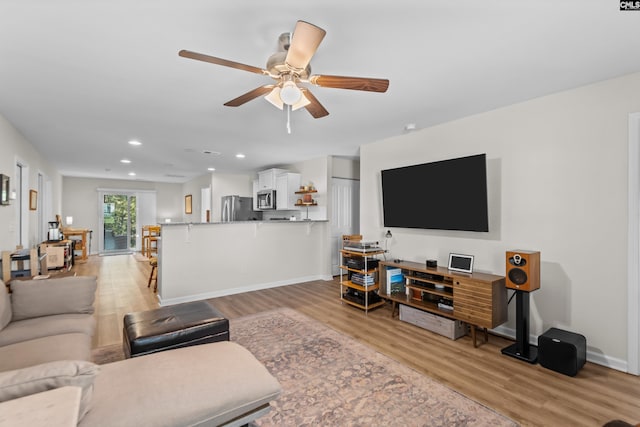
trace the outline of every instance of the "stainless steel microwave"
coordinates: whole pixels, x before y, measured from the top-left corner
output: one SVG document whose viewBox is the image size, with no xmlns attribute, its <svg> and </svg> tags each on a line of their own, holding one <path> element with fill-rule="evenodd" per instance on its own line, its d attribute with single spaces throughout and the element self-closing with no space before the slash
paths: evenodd
<svg viewBox="0 0 640 427">
<path fill-rule="evenodd" d="M 257 208 L 261 210 L 272 210 L 276 209 L 276 201 L 275 190 L 262 190 L 257 192 Z"/>
</svg>

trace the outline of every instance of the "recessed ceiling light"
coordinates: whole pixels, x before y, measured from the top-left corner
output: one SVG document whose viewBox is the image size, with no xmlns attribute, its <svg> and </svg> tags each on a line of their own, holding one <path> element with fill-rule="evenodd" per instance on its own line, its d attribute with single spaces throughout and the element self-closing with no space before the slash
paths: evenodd
<svg viewBox="0 0 640 427">
<path fill-rule="evenodd" d="M 127 159 L 121 159 L 120 162 L 124 164 L 128 164 L 131 163 L 131 160 Z"/>
<path fill-rule="evenodd" d="M 136 176 L 136 173 L 134 172 L 129 172 L 128 175 L 131 176 Z"/>
<path fill-rule="evenodd" d="M 131 145 L 136 146 L 140 146 L 142 143 L 136 140 L 130 140 L 128 143 Z"/>
<path fill-rule="evenodd" d="M 214 167 L 210 167 L 206 170 L 211 171 L 215 171 L 215 168 Z"/>
<path fill-rule="evenodd" d="M 240 158 L 245 158 L 245 155 L 241 153 L 239 153 L 235 155 L 237 156 L 235 157 Z"/>
</svg>

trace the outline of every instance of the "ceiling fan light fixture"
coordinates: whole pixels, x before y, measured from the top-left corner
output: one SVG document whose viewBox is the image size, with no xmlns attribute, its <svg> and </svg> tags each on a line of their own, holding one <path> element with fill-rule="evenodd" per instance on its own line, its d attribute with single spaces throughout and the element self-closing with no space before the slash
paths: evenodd
<svg viewBox="0 0 640 427">
<path fill-rule="evenodd" d="M 301 108 L 305 107 L 311 103 L 311 102 L 302 92 L 300 98 L 298 102 L 291 106 L 292 111 L 295 111 Z"/>
<path fill-rule="evenodd" d="M 280 87 L 276 86 L 271 92 L 264 97 L 265 99 L 273 105 L 281 110 L 283 110 L 284 105 L 283 102 L 280 97 Z"/>
<path fill-rule="evenodd" d="M 280 98 L 283 103 L 288 105 L 292 105 L 292 106 L 296 104 L 300 101 L 302 97 L 302 92 L 293 81 L 288 81 L 283 84 L 282 90 L 281 88 L 279 94 Z"/>
</svg>

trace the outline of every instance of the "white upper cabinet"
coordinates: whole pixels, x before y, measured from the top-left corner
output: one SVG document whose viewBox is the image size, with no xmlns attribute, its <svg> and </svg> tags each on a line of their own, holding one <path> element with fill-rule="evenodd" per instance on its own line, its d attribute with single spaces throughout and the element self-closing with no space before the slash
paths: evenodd
<svg viewBox="0 0 640 427">
<path fill-rule="evenodd" d="M 263 190 L 271 190 L 276 189 L 276 179 L 278 175 L 288 172 L 287 170 L 281 169 L 272 168 L 258 173 L 258 191 Z"/>
<path fill-rule="evenodd" d="M 299 189 L 301 180 L 300 174 L 296 173 L 284 173 L 276 176 L 276 210 L 298 210 L 299 208 L 295 206 L 297 198 L 300 197 L 294 193 Z"/>
<path fill-rule="evenodd" d="M 252 201 L 253 207 L 251 208 L 255 211 L 259 211 L 258 206 L 257 194 L 259 187 L 259 183 L 258 179 L 254 179 L 253 182 L 253 191 L 252 189 L 253 199 Z"/>
</svg>

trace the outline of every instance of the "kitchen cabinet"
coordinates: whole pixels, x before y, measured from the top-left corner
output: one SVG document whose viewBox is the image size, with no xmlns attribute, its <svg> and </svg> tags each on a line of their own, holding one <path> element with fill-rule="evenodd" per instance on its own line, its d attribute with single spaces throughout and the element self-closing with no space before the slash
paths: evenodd
<svg viewBox="0 0 640 427">
<path fill-rule="evenodd" d="M 258 179 L 254 179 L 256 180 L 253 180 L 253 188 L 252 192 L 253 198 L 252 202 L 253 206 L 252 208 L 254 211 L 258 211 L 258 202 L 257 193 L 259 189 L 259 183 Z"/>
<path fill-rule="evenodd" d="M 263 190 L 271 190 L 276 189 L 276 179 L 278 175 L 289 172 L 287 170 L 283 169 L 272 168 L 272 169 L 265 170 L 258 173 L 258 191 Z"/>
<path fill-rule="evenodd" d="M 277 176 L 276 181 L 276 210 L 297 210 L 296 204 L 297 196 L 295 192 L 300 186 L 301 179 L 299 173 L 285 173 Z"/>
</svg>

